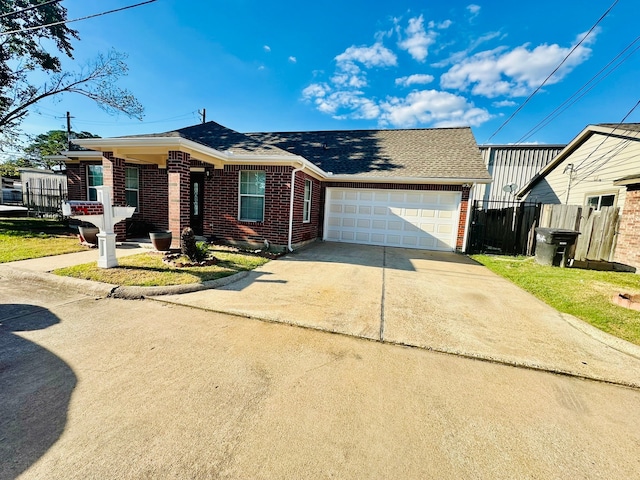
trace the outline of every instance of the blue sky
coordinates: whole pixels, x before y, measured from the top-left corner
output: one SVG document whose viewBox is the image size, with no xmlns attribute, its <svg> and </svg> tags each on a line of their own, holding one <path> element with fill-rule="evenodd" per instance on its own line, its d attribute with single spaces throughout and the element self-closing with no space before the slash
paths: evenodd
<svg viewBox="0 0 640 480">
<path fill-rule="evenodd" d="M 128 54 L 129 75 L 119 83 L 133 92 L 146 108 L 144 122 L 105 114 L 89 100 L 71 95 L 41 103 L 22 125 L 25 133 L 34 134 L 65 127 L 64 112 L 71 111 L 73 130 L 85 130 L 105 137 L 164 131 L 199 123 L 198 109 L 206 108 L 207 118 L 242 132 L 426 127 L 471 125 L 478 143 L 483 144 L 578 43 L 614 0 L 540 0 L 536 2 L 478 1 L 350 1 L 160 0 L 144 6 L 72 24 L 79 32 L 82 40 L 75 42 L 75 59 L 64 61 L 67 69 L 77 69 L 97 55 L 112 48 Z M 534 98 L 492 139 L 490 143 L 567 143 L 589 123 L 619 122 L 639 99 L 640 50 L 631 56 L 567 110 L 533 135 L 526 135 L 636 39 L 640 5 L 639 0 L 621 0 Z M 101 2 L 63 0 L 70 19 L 135 3 L 137 0 L 105 0 Z M 640 122 L 640 107 L 626 120 Z M 627 53 L 640 45 L 637 41 Z"/>
</svg>

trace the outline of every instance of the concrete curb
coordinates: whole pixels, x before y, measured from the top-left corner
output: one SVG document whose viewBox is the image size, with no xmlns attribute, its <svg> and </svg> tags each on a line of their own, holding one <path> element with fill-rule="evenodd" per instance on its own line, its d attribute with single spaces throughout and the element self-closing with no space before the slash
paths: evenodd
<svg viewBox="0 0 640 480">
<path fill-rule="evenodd" d="M 640 359 L 640 346 L 631 343 L 607 333 L 571 315 L 563 313 L 560 314 L 562 318 L 573 327 L 594 339 L 622 353 L 626 354 L 635 358 Z"/>
<path fill-rule="evenodd" d="M 15 268 L 8 268 L 4 267 L 0 269 L 0 276 L 9 279 L 30 282 L 45 283 L 55 287 L 71 290 L 91 296 L 106 297 L 110 296 L 116 286 L 109 284 L 99 282 L 84 280 L 68 277 L 64 277 L 42 272 Z"/>
<path fill-rule="evenodd" d="M 141 299 L 146 297 L 179 294 L 189 293 L 204 290 L 218 288 L 235 282 L 245 278 L 250 274 L 246 270 L 232 275 L 215 280 L 206 281 L 202 283 L 187 284 L 183 285 L 163 286 L 142 287 L 120 286 L 116 287 L 110 295 L 112 298 L 129 299 Z"/>
<path fill-rule="evenodd" d="M 60 276 L 49 273 L 13 268 L 0 267 L 0 277 L 22 281 L 46 283 L 56 287 L 63 288 L 92 296 L 125 299 L 141 299 L 152 296 L 179 294 L 217 288 L 233 283 L 247 277 L 249 272 L 243 271 L 220 279 L 191 284 L 166 286 L 142 287 L 119 286 L 93 281 Z"/>
</svg>

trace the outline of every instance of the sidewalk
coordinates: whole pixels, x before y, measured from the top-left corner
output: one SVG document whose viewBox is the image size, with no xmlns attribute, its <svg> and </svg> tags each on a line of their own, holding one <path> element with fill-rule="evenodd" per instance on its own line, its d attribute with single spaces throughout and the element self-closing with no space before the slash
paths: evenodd
<svg viewBox="0 0 640 480">
<path fill-rule="evenodd" d="M 55 269 L 69 267 L 86 263 L 97 262 L 99 255 L 98 249 L 94 248 L 84 251 L 71 253 L 25 260 L 11 262 L 4 264 L 0 264 L 0 268 L 8 266 L 13 268 L 38 272 L 49 272 Z M 124 244 L 116 246 L 116 257 L 120 258 L 148 251 L 148 248 L 141 247 L 134 244 Z"/>
<path fill-rule="evenodd" d="M 58 269 L 98 261 L 99 254 L 97 248 L 85 251 L 0 264 L 0 277 L 31 282 L 44 282 L 65 289 L 70 289 L 90 295 L 128 299 L 139 299 L 150 296 L 182 294 L 220 287 L 234 282 L 247 276 L 249 272 L 241 272 L 217 280 L 181 285 L 142 287 L 122 286 L 109 284 L 93 281 L 55 275 L 49 272 Z M 144 242 L 129 242 L 116 246 L 116 257 L 120 258 L 145 252 L 151 250 L 151 244 L 144 246 Z"/>
</svg>

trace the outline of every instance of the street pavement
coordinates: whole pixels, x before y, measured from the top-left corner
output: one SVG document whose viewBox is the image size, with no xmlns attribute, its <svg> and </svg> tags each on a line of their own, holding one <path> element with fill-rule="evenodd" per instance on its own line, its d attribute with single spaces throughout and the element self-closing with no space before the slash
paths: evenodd
<svg viewBox="0 0 640 480">
<path fill-rule="evenodd" d="M 125 300 L 89 296 L 70 289 L 0 278 L 0 479 L 247 478 L 281 479 L 320 478 L 493 478 L 640 478 L 640 393 L 637 389 L 365 339 L 146 300 Z"/>
</svg>

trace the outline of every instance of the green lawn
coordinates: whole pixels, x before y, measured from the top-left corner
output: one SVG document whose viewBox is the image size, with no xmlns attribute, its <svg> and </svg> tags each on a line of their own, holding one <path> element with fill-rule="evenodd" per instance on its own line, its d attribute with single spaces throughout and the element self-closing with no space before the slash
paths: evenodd
<svg viewBox="0 0 640 480">
<path fill-rule="evenodd" d="M 51 273 L 60 275 L 124 286 L 163 286 L 196 283 L 201 283 L 208 280 L 213 280 L 231 275 L 240 271 L 251 270 L 267 262 L 267 258 L 246 254 L 212 249 L 212 253 L 219 261 L 216 265 L 199 267 L 173 267 L 164 263 L 161 254 L 154 252 L 143 253 L 118 259 L 119 266 L 115 268 L 105 269 L 97 267 L 96 262 L 55 270 Z"/>
<path fill-rule="evenodd" d="M 66 225 L 56 220 L 17 217 L 13 218 L 0 218 L 0 263 L 26 259 L 42 257 L 85 250 L 87 247 L 80 245 L 78 238 Z"/>
<path fill-rule="evenodd" d="M 480 255 L 474 255 L 471 257 L 499 275 L 509 280 L 561 312 L 573 315 L 606 332 L 633 343 L 640 345 L 640 312 L 629 310 L 611 303 L 611 298 L 619 293 L 640 294 L 640 275 L 620 272 L 607 272 L 569 268 L 547 267 L 538 265 L 532 257 L 515 257 Z"/>
</svg>

